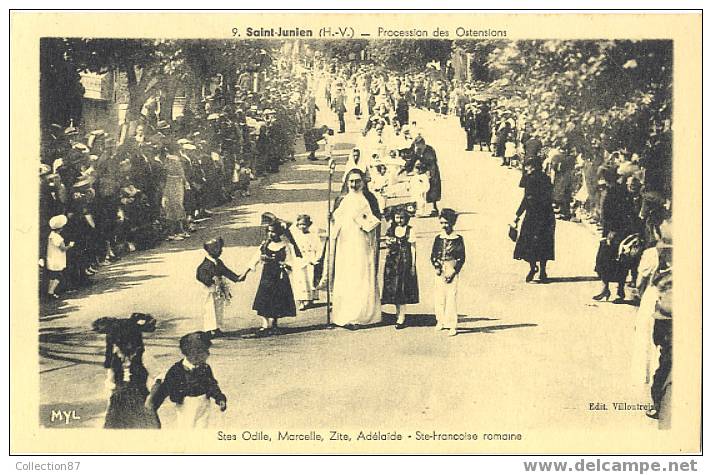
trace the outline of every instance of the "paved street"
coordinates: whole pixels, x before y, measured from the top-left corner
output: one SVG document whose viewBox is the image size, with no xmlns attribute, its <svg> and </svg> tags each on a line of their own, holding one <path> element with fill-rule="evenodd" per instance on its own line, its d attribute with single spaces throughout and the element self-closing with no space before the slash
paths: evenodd
<svg viewBox="0 0 712 475">
<path fill-rule="evenodd" d="M 259 325 L 259 319 L 251 309 L 259 276 L 250 273 L 247 282 L 233 286 L 233 302 L 226 312 L 228 337 L 216 341 L 209 361 L 228 398 L 228 411 L 221 415 L 220 427 L 237 429 L 324 428 L 385 430 L 404 429 L 466 429 L 524 433 L 549 427 L 574 428 L 594 424 L 597 428 L 621 431 L 658 430 L 640 411 L 589 411 L 589 402 L 648 402 L 648 395 L 632 386 L 629 368 L 635 307 L 590 300 L 600 289 L 593 270 L 598 237 L 585 225 L 557 221 L 555 261 L 548 268 L 551 284 L 524 284 L 528 264 L 512 259 L 513 243 L 507 239 L 507 229 L 521 198 L 518 171 L 503 168 L 486 152 L 465 152 L 464 137 L 456 118 L 436 118 L 418 110 L 411 113 L 438 154 L 443 183 L 443 205 L 462 212 L 456 228 L 466 239 L 467 259 L 460 282 L 460 334 L 453 338 L 435 330 L 430 298 L 434 276 L 429 261 L 430 246 L 439 226 L 435 218 L 412 219 L 418 240 L 417 254 L 421 304 L 409 307 L 408 329 L 396 332 L 391 324 L 355 332 L 325 328 L 325 307 L 304 311 L 296 318 L 282 320 L 286 334 L 260 339 L 245 339 L 240 336 Z M 60 304 L 44 308 L 40 320 L 41 421 L 49 426 L 50 409 L 75 410 L 81 418 L 74 425 L 100 426 L 107 399 L 103 392 L 103 336 L 91 332 L 91 321 L 102 316 L 127 316 L 136 311 L 152 313 L 158 321 L 158 330 L 144 339 L 157 371 L 163 373 L 179 358 L 178 337 L 201 327 L 202 292 L 193 275 L 203 255 L 202 242 L 219 234 L 227 241 L 223 261 L 239 272 L 264 236 L 259 224 L 261 212 L 270 211 L 289 220 L 301 212 L 312 215 L 315 228 L 326 228 L 327 163 L 306 161 L 303 154 L 252 189 L 252 196 L 217 210 L 205 228 L 183 242 L 167 242 L 150 251 L 137 252 L 101 270 L 91 288 L 67 296 Z M 346 153 L 357 140 L 359 124 L 347 115 L 347 134 L 335 134 L 339 154 L 336 180 L 339 184 Z M 174 416 L 169 401 L 159 412 L 166 428 Z M 335 115 L 319 118 L 334 126 Z"/>
</svg>

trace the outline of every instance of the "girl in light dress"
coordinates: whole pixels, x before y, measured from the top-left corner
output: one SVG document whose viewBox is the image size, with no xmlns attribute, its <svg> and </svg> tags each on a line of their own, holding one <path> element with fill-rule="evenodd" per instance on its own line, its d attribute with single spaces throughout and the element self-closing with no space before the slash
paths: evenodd
<svg viewBox="0 0 712 475">
<path fill-rule="evenodd" d="M 47 242 L 46 263 L 49 281 L 47 294 L 48 298 L 57 300 L 59 297 L 56 293 L 64 272 L 67 266 L 67 251 L 74 246 L 74 242 L 66 243 L 64 238 L 62 237 L 61 232 L 67 222 L 67 217 L 64 215 L 59 215 L 52 217 L 49 221 L 49 225 L 51 229 Z"/>
<path fill-rule="evenodd" d="M 416 215 L 419 217 L 430 216 L 430 210 L 427 201 L 427 194 L 430 188 L 430 179 L 428 174 L 427 167 L 422 161 L 417 161 L 415 168 L 415 173 L 409 178 L 409 189 L 411 194 L 411 198 L 416 204 Z"/>
<path fill-rule="evenodd" d="M 292 274 L 292 284 L 295 297 L 299 305 L 299 310 L 303 311 L 312 306 L 315 300 L 318 300 L 319 294 L 315 287 L 314 278 L 314 269 L 321 256 L 323 246 L 319 235 L 310 231 L 312 225 L 312 221 L 309 215 L 303 214 L 298 216 L 296 223 L 290 227 L 291 232 L 295 242 L 301 253 L 301 257 L 294 259 Z"/>
<path fill-rule="evenodd" d="M 375 166 L 376 173 L 372 176 L 372 180 L 369 184 L 369 188 L 375 195 L 380 209 L 383 210 L 386 206 L 386 192 L 387 188 L 390 183 L 387 167 L 383 164 L 379 164 Z"/>
<path fill-rule="evenodd" d="M 509 168 L 516 167 L 518 166 L 517 155 L 517 148 L 515 140 L 511 132 L 505 143 L 504 156 L 504 160 Z"/>
</svg>

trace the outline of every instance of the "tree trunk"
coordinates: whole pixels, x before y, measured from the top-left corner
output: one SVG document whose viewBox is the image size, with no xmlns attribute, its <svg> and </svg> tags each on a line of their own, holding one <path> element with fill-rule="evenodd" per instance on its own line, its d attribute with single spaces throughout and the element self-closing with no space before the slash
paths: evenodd
<svg viewBox="0 0 712 475">
<path fill-rule="evenodd" d="M 237 76 L 236 71 L 232 69 L 228 69 L 227 71 L 223 72 L 223 85 L 225 101 L 225 105 L 230 105 L 231 107 L 234 103 L 234 88 L 237 80 Z"/>
<path fill-rule="evenodd" d="M 163 100 L 161 101 L 160 118 L 162 120 L 168 121 L 169 123 L 173 121 L 173 109 L 175 100 L 177 84 L 174 78 L 170 78 L 165 81 L 163 89 Z"/>
<path fill-rule="evenodd" d="M 126 68 L 127 74 L 129 97 L 129 101 L 126 114 L 126 121 L 129 122 L 136 121 L 139 117 L 143 103 L 143 95 L 140 90 L 136 75 L 136 72 L 133 65 L 128 65 Z"/>
</svg>

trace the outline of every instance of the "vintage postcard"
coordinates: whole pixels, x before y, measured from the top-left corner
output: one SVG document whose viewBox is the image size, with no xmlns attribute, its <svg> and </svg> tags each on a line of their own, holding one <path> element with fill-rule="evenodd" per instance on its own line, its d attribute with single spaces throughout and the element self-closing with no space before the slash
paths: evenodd
<svg viewBox="0 0 712 475">
<path fill-rule="evenodd" d="M 10 13 L 11 180 L 10 449 L 12 453 L 562 454 L 693 453 L 701 451 L 702 13 L 450 13 L 32 12 Z"/>
</svg>

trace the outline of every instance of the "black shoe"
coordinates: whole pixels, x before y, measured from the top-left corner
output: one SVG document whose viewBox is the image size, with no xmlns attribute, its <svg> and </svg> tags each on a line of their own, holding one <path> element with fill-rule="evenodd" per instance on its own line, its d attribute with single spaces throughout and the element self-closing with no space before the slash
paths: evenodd
<svg viewBox="0 0 712 475">
<path fill-rule="evenodd" d="M 602 292 L 592 297 L 593 300 L 599 301 L 605 298 L 606 301 L 608 301 L 611 295 L 610 290 L 605 288 Z"/>
<path fill-rule="evenodd" d="M 212 337 L 220 337 L 224 336 L 224 334 L 222 330 L 218 328 L 212 331 L 211 334 Z"/>
<path fill-rule="evenodd" d="M 545 284 L 549 282 L 549 279 L 547 274 L 545 273 L 541 273 L 539 279 L 538 278 L 539 283 Z"/>
<path fill-rule="evenodd" d="M 618 304 L 625 303 L 625 297 L 626 297 L 624 289 L 620 286 L 617 292 L 617 297 L 613 302 L 613 303 Z"/>
<path fill-rule="evenodd" d="M 536 273 L 539 269 L 535 265 L 535 267 L 531 269 L 529 273 L 527 274 L 524 281 L 528 283 L 532 281 Z"/>
<path fill-rule="evenodd" d="M 406 327 L 405 323 L 396 323 L 395 325 L 395 329 L 398 330 L 400 330 L 406 328 Z"/>
<path fill-rule="evenodd" d="M 656 409 L 652 408 L 654 409 L 649 409 L 645 411 L 645 415 L 653 419 L 659 419 L 659 413 Z"/>
<path fill-rule="evenodd" d="M 317 161 L 319 160 L 315 157 L 310 156 L 306 158 L 308 159 L 306 160 L 313 161 Z"/>
</svg>

